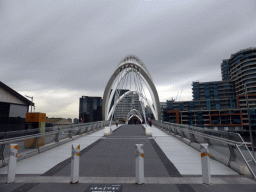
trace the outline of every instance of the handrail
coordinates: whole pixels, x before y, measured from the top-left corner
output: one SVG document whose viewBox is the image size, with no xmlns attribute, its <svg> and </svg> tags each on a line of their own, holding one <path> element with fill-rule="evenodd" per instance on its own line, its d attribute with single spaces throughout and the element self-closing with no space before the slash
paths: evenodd
<svg viewBox="0 0 256 192">
<path fill-rule="evenodd" d="M 251 144 L 250 142 L 239 142 L 223 138 L 222 138 L 215 136 L 210 135 L 203 133 L 197 132 L 193 130 L 194 131 L 189 130 L 185 130 L 188 131 L 190 133 L 192 133 L 196 135 L 197 135 L 207 138 L 218 141 L 224 143 L 229 144 L 234 146 L 236 145 Z"/>
<path fill-rule="evenodd" d="M 51 140 L 49 144 L 54 144 L 51 146 L 55 146 L 55 143 L 59 145 L 68 140 L 65 139 L 72 139 L 72 136 L 76 136 L 81 135 L 95 129 L 102 128 L 109 124 L 109 122 L 107 121 L 99 121 L 97 122 L 93 122 L 80 124 L 67 126 L 63 129 L 50 131 L 49 132 L 33 134 L 29 134 L 24 136 L 9 138 L 0 140 L 0 161 L 4 162 L 5 158 L 4 157 L 5 146 L 8 144 L 16 142 L 24 141 L 32 138 L 36 139 L 35 143 L 32 148 L 38 149 L 39 151 L 40 147 L 39 146 L 40 138 L 47 136 L 55 135 L 55 139 L 53 141 Z M 68 137 L 63 139 L 64 138 L 60 139 L 58 138 L 62 135 L 68 135 Z"/>
<path fill-rule="evenodd" d="M 248 163 L 245 157 L 239 147 L 237 145 L 237 148 L 242 156 L 243 159 L 249 170 L 253 176 L 255 179 L 256 177 L 256 176 L 251 167 Z"/>
<path fill-rule="evenodd" d="M 51 131 L 53 132 L 42 133 L 30 135 L 26 136 L 13 138 L 2 140 L 0 141 L 0 145 L 3 144 L 8 144 L 12 142 L 16 142 L 21 141 L 27 139 L 40 137 L 52 135 L 56 135 L 55 134 L 63 132 L 64 131 Z M 66 129 L 69 130 L 71 129 Z"/>
<path fill-rule="evenodd" d="M 153 120 L 153 124 L 158 127 L 166 130 L 173 133 L 176 138 L 179 134 L 179 139 L 184 142 L 188 144 L 188 141 L 184 140 L 184 138 L 189 139 L 189 145 L 194 142 L 195 143 L 208 143 L 211 151 L 212 150 L 226 157 L 228 163 L 225 163 L 222 158 L 214 157 L 214 158 L 219 161 L 234 169 L 240 173 L 248 174 L 244 172 L 244 168 L 236 168 L 237 164 L 235 165 L 238 161 L 248 168 L 248 171 L 251 173 L 252 177 L 256 179 L 256 161 L 250 152 L 247 145 L 252 143 L 250 142 L 244 142 L 240 134 L 236 133 L 232 133 L 221 131 L 205 130 L 204 128 L 185 125 L 177 124 L 172 123 Z M 220 134 L 221 136 L 211 135 L 214 133 Z M 233 140 L 229 138 L 236 138 L 240 141 Z M 220 143 L 222 149 L 217 149 Z M 249 164 L 250 161 L 254 164 Z M 226 138 L 221 137 L 226 136 Z M 229 153 L 225 152 L 229 151 Z"/>
<path fill-rule="evenodd" d="M 192 129 L 191 131 L 189 128 L 203 129 L 202 131 L 206 131 L 202 128 L 193 126 L 184 125 L 171 123 L 169 122 L 162 122 L 162 124 L 168 125 L 175 126 L 175 128 L 177 128 L 182 131 L 186 130 L 187 131 L 190 133 L 192 133 L 196 135 L 203 136 L 208 138 L 212 138 L 214 140 L 221 141 L 219 142 L 227 143 L 232 145 L 239 144 L 237 145 L 246 144 L 251 144 L 251 142 L 244 142 L 241 137 L 242 142 L 240 142 L 224 138 L 223 138 L 216 136 L 211 135 L 194 130 Z M 221 133 L 221 131 L 217 131 L 214 133 Z M 213 130 L 209 131 L 210 130 L 206 130 L 209 132 L 214 132 Z M 158 122 L 156 121 L 155 121 L 153 122 Z M 160 123 L 159 121 L 158 123 Z M 182 130 L 183 128 L 184 130 Z"/>
<path fill-rule="evenodd" d="M 52 131 L 44 133 L 40 133 L 31 135 L 23 136 L 17 138 L 17 137 L 1 140 L 0 139 L 0 144 L 7 144 L 13 142 L 21 141 L 27 139 L 41 137 L 45 136 L 54 135 L 58 133 L 62 133 L 64 131 L 72 131 L 75 129 L 73 128 L 77 128 L 77 127 L 73 127 L 71 128 L 63 130 L 53 131 Z M 83 126 L 87 126 L 92 125 L 94 124 L 89 124 L 87 125 L 83 124 Z"/>
<path fill-rule="evenodd" d="M 106 121 L 100 121 L 96 122 L 93 122 L 77 124 L 67 125 L 65 127 L 61 127 L 63 128 L 65 128 L 63 129 L 65 130 L 61 129 L 57 131 L 48 131 L 45 133 L 50 133 L 55 134 L 58 132 L 60 132 L 72 130 L 76 128 L 78 128 L 82 126 L 89 126 L 101 123 L 103 123 Z M 3 144 L 4 141 L 7 141 L 19 138 L 23 138 L 25 139 L 33 137 L 31 136 L 36 137 L 38 137 L 36 136 L 42 133 L 37 133 L 39 134 L 32 134 L 24 136 L 16 137 L 9 138 L 3 139 L 0 140 L 0 144 Z M 18 132 L 14 134 L 16 134 L 20 133 L 24 134 L 35 131 L 40 131 L 40 128 L 37 128 L 33 129 L 21 130 L 21 132 L 17 131 L 7 132 L 0 132 L 0 134 L 3 133 L 11 133 Z M 45 127 L 48 128 L 58 128 L 58 129 L 60 128 L 59 126 L 57 127 Z M 16 140 L 19 141 L 21 140 Z M 45 134 L 47 135 L 49 134 Z M 42 136 L 44 136 L 43 134 Z M 71 128 L 68 128 L 69 127 Z"/>
<path fill-rule="evenodd" d="M 45 129 L 57 128 L 61 127 L 63 128 L 72 126 L 75 127 L 83 126 L 85 125 L 96 124 L 100 122 L 106 122 L 104 121 L 98 121 L 96 122 L 81 123 L 77 124 L 63 125 L 58 125 L 51 127 L 45 127 Z M 12 133 L 14 134 L 19 133 L 24 133 L 36 130 L 40 130 L 40 128 L 35 128 L 31 129 L 21 130 L 14 131 L 4 132 L 0 132 L 0 134 L 5 133 L 10 133 L 8 134 Z"/>
</svg>

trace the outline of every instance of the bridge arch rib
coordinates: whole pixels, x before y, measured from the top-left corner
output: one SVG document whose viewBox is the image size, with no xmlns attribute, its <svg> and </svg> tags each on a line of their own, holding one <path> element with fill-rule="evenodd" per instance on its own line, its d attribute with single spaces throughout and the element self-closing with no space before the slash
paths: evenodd
<svg viewBox="0 0 256 192">
<path fill-rule="evenodd" d="M 143 122 L 143 118 L 140 113 L 140 112 L 135 109 L 132 109 L 128 114 L 126 120 L 127 118 L 126 122 L 128 125 L 128 121 L 133 117 L 137 117 L 140 121 L 142 123 Z"/>
<path fill-rule="evenodd" d="M 149 105 L 154 116 L 156 120 L 161 120 L 160 105 L 158 94 L 152 79 L 148 70 L 145 65 L 137 56 L 133 55 L 129 55 L 122 59 L 121 61 L 118 65 L 116 69 L 109 80 L 105 89 L 103 97 L 103 101 L 102 112 L 103 120 L 109 120 L 111 116 L 111 115 L 114 111 L 113 106 L 110 110 L 112 100 L 113 98 L 118 85 L 114 83 L 117 78 L 122 79 L 126 77 L 124 76 L 131 72 L 135 72 L 143 80 L 149 91 L 152 99 L 154 104 L 150 105 Z M 138 93 L 138 94 L 143 100 L 147 102 L 147 100 L 142 94 Z M 132 69 L 129 71 L 127 71 L 127 74 L 122 74 L 122 70 Z M 122 75 L 121 77 L 119 76 Z"/>
</svg>

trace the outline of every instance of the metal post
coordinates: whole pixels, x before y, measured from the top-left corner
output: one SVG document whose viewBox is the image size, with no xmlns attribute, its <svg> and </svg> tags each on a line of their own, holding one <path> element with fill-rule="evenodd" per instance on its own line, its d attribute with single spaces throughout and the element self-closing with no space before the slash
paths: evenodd
<svg viewBox="0 0 256 192">
<path fill-rule="evenodd" d="M 32 111 L 32 105 L 33 101 L 33 97 L 32 95 L 32 99 L 31 108 L 31 113 Z"/>
<path fill-rule="evenodd" d="M 72 131 L 69 131 L 68 137 L 72 139 Z"/>
<path fill-rule="evenodd" d="M 211 145 L 210 140 L 209 138 L 205 138 L 204 136 L 204 142 L 209 144 L 210 145 Z M 206 132 L 205 134 L 207 134 Z"/>
<path fill-rule="evenodd" d="M 230 152 L 230 156 L 228 164 L 228 167 L 230 167 L 231 161 L 236 161 L 236 157 L 237 155 L 235 153 L 235 146 L 229 145 L 228 143 L 228 147 Z M 231 140 L 232 140 L 232 138 L 230 134 L 228 134 L 228 139 Z"/>
<path fill-rule="evenodd" d="M 180 130 L 180 134 L 181 138 L 185 138 L 185 135 L 183 130 L 181 128 Z"/>
<path fill-rule="evenodd" d="M 0 148 L 0 160 L 4 160 L 4 155 L 3 155 L 5 147 L 5 144 L 2 144 Z"/>
<path fill-rule="evenodd" d="M 10 144 L 10 153 L 9 158 L 8 173 L 8 179 L 7 183 L 13 183 L 15 180 L 16 168 L 17 158 L 18 144 Z"/>
<path fill-rule="evenodd" d="M 73 183 L 78 183 L 79 181 L 79 167 L 80 151 L 80 145 L 76 146 L 78 147 L 74 149 L 73 144 L 72 146 L 71 161 L 71 179 L 70 183 L 75 184 Z"/>
<path fill-rule="evenodd" d="M 245 90 L 246 103 L 248 116 L 249 120 L 249 130 L 251 143 L 252 145 L 251 144 L 252 148 L 252 152 L 253 158 L 255 158 L 254 151 L 254 146 L 252 134 L 251 123 L 250 113 L 248 99 L 247 89 L 246 84 L 244 84 Z"/>
<path fill-rule="evenodd" d="M 177 130 L 178 129 L 174 128 L 174 135 L 175 135 L 179 134 L 177 132 Z"/>
<path fill-rule="evenodd" d="M 197 142 L 197 141 L 193 133 L 189 133 L 190 137 L 190 143 L 193 142 Z"/>
<path fill-rule="evenodd" d="M 209 153 L 208 144 L 201 144 L 200 149 L 201 153 L 201 157 L 202 173 L 202 182 L 205 184 L 210 184 L 211 182 L 210 165 Z"/>
<path fill-rule="evenodd" d="M 229 168 L 230 166 L 231 161 L 235 161 L 236 160 L 236 156 L 235 151 L 234 152 L 235 147 L 231 145 L 228 145 L 229 151 L 230 151 L 230 155 L 228 164 Z"/>
<path fill-rule="evenodd" d="M 82 133 L 81 128 L 80 127 L 78 131 L 77 134 L 77 135 L 81 135 Z"/>
<path fill-rule="evenodd" d="M 34 148 L 40 149 L 39 148 L 39 141 L 40 137 L 37 137 L 36 139 Z"/>
<path fill-rule="evenodd" d="M 55 138 L 55 142 L 59 142 L 59 133 L 56 133 Z"/>
<path fill-rule="evenodd" d="M 142 149 L 143 145 L 144 144 L 135 144 L 136 151 L 135 156 L 135 172 L 136 176 L 135 183 L 138 184 L 144 184 L 144 150 Z"/>
</svg>

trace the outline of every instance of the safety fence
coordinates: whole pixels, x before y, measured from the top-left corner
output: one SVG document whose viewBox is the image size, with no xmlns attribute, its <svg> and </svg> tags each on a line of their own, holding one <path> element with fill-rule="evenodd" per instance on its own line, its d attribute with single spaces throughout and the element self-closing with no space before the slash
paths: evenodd
<svg viewBox="0 0 256 192">
<path fill-rule="evenodd" d="M 210 157 L 226 165 L 241 174 L 250 175 L 256 179 L 256 163 L 255 159 L 252 155 L 247 146 L 247 145 L 252 143 L 244 142 L 240 134 L 231 132 L 211 130 L 209 129 L 196 127 L 187 125 L 177 124 L 167 122 L 159 121 L 152 121 L 153 125 L 157 127 L 162 129 L 168 133 L 173 135 L 177 138 L 199 151 L 200 151 L 200 144 L 204 143 L 208 143 L 209 147 Z"/>
<path fill-rule="evenodd" d="M 105 127 L 105 126 L 109 125 L 109 121 L 99 121 L 101 122 L 96 122 L 70 125 L 54 127 L 46 128 L 44 133 L 40 133 L 40 128 L 36 129 L 26 130 L 14 132 L 9 133 L 10 138 L 4 138 L 0 140 L 0 167 L 7 165 L 9 161 L 8 156 L 9 158 L 10 149 L 9 145 L 12 143 L 18 144 L 19 147 L 18 160 L 26 158 L 58 146 L 85 135 Z"/>
</svg>

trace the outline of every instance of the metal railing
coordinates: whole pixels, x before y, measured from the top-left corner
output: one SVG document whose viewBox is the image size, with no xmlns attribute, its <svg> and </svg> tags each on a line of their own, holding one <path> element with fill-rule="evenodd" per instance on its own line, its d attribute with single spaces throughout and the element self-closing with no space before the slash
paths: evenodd
<svg viewBox="0 0 256 192">
<path fill-rule="evenodd" d="M 82 135 L 104 127 L 110 123 L 107 121 L 96 122 L 70 125 L 61 126 L 46 128 L 45 133 L 40 133 L 40 129 L 35 129 L 19 131 L 12 132 L 8 133 L 10 137 L 0 139 L 0 167 L 8 164 L 8 159 L 10 150 L 7 146 L 12 143 L 16 143 L 19 147 L 18 152 L 18 159 L 23 159 L 41 152 L 53 147 L 63 144 Z"/>
<path fill-rule="evenodd" d="M 256 180 L 256 163 L 255 159 L 252 155 L 247 146 L 250 142 L 244 142 L 240 134 L 231 132 L 211 130 L 209 129 L 191 126 L 160 121 L 152 121 L 154 126 L 163 129 L 167 132 L 173 134 L 173 135 L 194 148 L 198 150 L 200 149 L 200 143 L 208 143 L 209 145 L 210 157 L 225 164 L 235 170 L 241 174 L 251 174 Z M 248 170 L 245 170 L 247 166 Z"/>
</svg>

